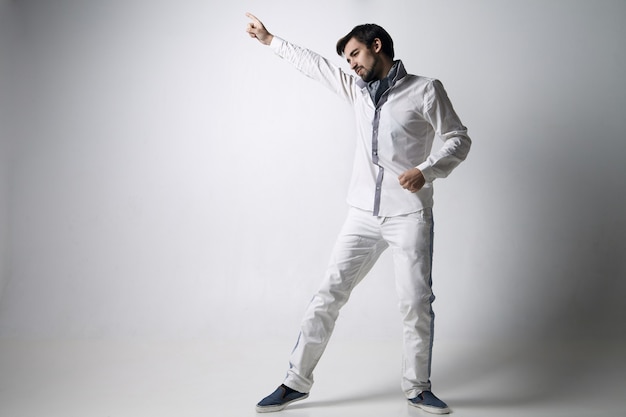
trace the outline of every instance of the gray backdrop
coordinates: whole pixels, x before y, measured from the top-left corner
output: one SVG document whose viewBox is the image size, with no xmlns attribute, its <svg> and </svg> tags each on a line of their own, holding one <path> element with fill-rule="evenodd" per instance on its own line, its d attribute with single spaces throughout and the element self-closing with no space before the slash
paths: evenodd
<svg viewBox="0 0 626 417">
<path fill-rule="evenodd" d="M 301 2 L 286 1 L 151 1 L 0 1 L 0 338 L 295 338 L 299 318 L 318 283 L 346 210 L 344 199 L 350 172 L 354 135 L 351 111 L 340 100 L 290 67 L 245 34 L 245 11 L 256 13 L 273 33 L 310 48 L 347 67 L 334 51 L 335 42 L 356 24 L 373 21 L 387 27 L 409 72 L 440 78 L 475 143 L 468 159 L 448 179 L 436 181 L 435 285 L 438 338 L 474 340 L 623 339 L 626 334 L 625 280 L 626 132 L 626 1 L 332 1 Z M 387 253 L 357 290 L 339 321 L 336 337 L 390 338 L 400 335 L 390 260 Z"/>
</svg>

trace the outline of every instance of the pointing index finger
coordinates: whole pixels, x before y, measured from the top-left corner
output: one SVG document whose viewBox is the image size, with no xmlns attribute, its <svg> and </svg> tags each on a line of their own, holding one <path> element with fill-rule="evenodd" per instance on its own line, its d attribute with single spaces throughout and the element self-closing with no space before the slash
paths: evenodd
<svg viewBox="0 0 626 417">
<path fill-rule="evenodd" d="M 262 24 L 260 20 L 255 16 L 252 13 L 246 12 L 246 16 L 252 20 L 257 24 L 261 26 L 262 26 Z"/>
</svg>

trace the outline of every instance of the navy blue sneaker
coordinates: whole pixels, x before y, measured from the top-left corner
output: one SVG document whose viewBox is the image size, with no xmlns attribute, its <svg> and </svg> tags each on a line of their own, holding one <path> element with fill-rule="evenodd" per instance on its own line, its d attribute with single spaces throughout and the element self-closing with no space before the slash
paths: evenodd
<svg viewBox="0 0 626 417">
<path fill-rule="evenodd" d="M 408 400 L 409 405 L 422 409 L 424 411 L 435 414 L 446 414 L 450 413 L 450 409 L 448 408 L 447 404 L 438 398 L 430 391 L 424 391 L 416 397 Z"/>
<path fill-rule="evenodd" d="M 277 388 L 274 392 L 260 401 L 256 406 L 256 411 L 260 413 L 281 411 L 290 403 L 307 398 L 309 394 L 296 391 L 288 387 L 283 384 Z"/>
</svg>

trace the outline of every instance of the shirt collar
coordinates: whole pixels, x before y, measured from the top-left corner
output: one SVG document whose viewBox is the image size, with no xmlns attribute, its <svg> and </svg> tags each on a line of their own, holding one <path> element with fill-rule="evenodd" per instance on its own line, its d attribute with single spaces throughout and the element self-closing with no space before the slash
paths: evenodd
<svg viewBox="0 0 626 417">
<path fill-rule="evenodd" d="M 396 60 L 393 65 L 388 74 L 385 78 L 389 80 L 389 86 L 393 86 L 397 81 L 405 77 L 407 73 L 402 61 L 400 60 Z M 362 89 L 368 88 L 368 83 L 359 78 L 357 81 L 357 86 Z"/>
</svg>

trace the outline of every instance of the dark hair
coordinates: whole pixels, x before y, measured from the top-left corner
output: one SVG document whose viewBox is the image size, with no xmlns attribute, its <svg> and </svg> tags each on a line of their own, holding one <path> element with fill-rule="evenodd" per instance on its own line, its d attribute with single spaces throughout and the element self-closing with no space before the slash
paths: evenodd
<svg viewBox="0 0 626 417">
<path fill-rule="evenodd" d="M 393 40 L 386 30 L 380 26 L 375 24 L 365 24 L 356 26 L 344 37 L 338 40 L 336 47 L 336 50 L 339 56 L 343 56 L 344 50 L 350 39 L 354 38 L 364 44 L 369 48 L 373 43 L 376 38 L 380 39 L 382 46 L 382 50 L 390 59 L 394 59 L 394 53 Z"/>
</svg>

